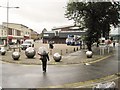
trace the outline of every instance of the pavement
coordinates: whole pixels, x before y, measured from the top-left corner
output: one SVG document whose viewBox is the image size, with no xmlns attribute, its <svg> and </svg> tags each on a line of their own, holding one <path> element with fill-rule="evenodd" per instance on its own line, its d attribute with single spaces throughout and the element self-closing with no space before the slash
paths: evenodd
<svg viewBox="0 0 120 90">
<path fill-rule="evenodd" d="M 54 46 L 56 47 L 52 50 L 49 49 L 49 53 L 50 61 L 48 61 L 48 64 L 51 65 L 59 65 L 57 64 L 61 65 L 60 64 L 64 65 L 65 63 L 65 65 L 68 64 L 85 64 L 97 62 L 109 57 L 112 56 L 114 49 L 113 47 L 112 49 L 112 45 L 109 52 L 109 54 L 106 48 L 104 54 L 101 54 L 100 56 L 100 46 L 99 48 L 97 47 L 93 47 L 93 54 L 92 58 L 87 58 L 86 53 L 87 49 L 80 49 L 80 47 L 78 46 L 67 46 L 64 44 L 55 44 Z M 39 58 L 41 56 L 37 55 L 38 46 L 39 47 L 37 43 L 36 45 L 37 47 L 35 48 L 36 52 L 36 56 L 35 54 L 34 58 L 30 59 L 26 57 L 25 52 L 26 51 L 22 50 L 21 49 L 20 56 L 19 60 L 13 60 L 12 55 L 13 51 L 14 52 L 13 50 L 9 51 L 7 51 L 5 55 L 2 55 L 0 60 L 11 63 L 21 64 L 34 65 L 41 65 L 41 62 Z M 60 61 L 61 62 L 55 62 L 55 59 L 54 61 L 53 56 L 55 52 L 59 52 L 58 53 L 61 54 L 62 58 Z M 44 45 L 41 45 L 47 47 L 48 47 L 45 43 Z M 15 50 L 18 51 L 19 53 L 19 50 Z M 59 51 L 58 50 L 59 48 Z"/>
</svg>

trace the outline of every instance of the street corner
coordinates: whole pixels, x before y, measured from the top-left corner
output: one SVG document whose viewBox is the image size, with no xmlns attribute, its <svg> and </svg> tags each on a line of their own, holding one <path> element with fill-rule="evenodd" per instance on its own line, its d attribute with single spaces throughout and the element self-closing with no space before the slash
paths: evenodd
<svg viewBox="0 0 120 90">
<path fill-rule="evenodd" d="M 86 65 L 87 63 L 88 65 L 99 62 L 108 58 L 114 55 L 112 54 L 108 54 L 110 55 L 105 55 L 103 56 L 99 55 L 95 56 L 95 55 L 91 58 L 87 58 L 83 61 L 81 62 Z"/>
</svg>

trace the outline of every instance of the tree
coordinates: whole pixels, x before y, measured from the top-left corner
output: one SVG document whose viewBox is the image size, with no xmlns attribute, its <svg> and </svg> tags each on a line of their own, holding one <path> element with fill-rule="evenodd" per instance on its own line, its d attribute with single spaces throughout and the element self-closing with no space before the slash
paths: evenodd
<svg viewBox="0 0 120 90">
<path fill-rule="evenodd" d="M 66 8 L 65 15 L 67 19 L 68 17 L 68 20 L 74 20 L 74 22 L 80 25 L 82 21 L 83 23 L 84 21 L 84 25 L 86 29 L 87 27 L 87 33 L 86 38 L 88 50 L 92 51 L 91 47 L 94 42 L 98 42 L 99 38 L 103 36 L 103 37 L 108 38 L 109 38 L 110 26 L 111 25 L 115 26 L 114 27 L 118 26 L 120 17 L 119 13 L 120 9 L 120 3 L 118 2 L 68 2 Z"/>
</svg>

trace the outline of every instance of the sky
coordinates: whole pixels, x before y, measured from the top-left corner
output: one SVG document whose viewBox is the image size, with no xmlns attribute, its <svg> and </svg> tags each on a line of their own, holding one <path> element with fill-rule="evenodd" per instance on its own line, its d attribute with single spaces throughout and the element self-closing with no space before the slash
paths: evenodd
<svg viewBox="0 0 120 90">
<path fill-rule="evenodd" d="M 9 0 L 9 7 L 20 7 L 16 9 L 17 8 L 9 8 L 9 23 L 15 23 L 22 24 L 29 27 L 30 28 L 38 32 L 39 33 L 45 28 L 49 31 L 54 27 L 66 26 L 74 24 L 73 23 L 73 21 L 69 21 L 66 17 L 65 19 L 64 13 L 65 15 L 65 7 L 68 0 Z M 3 7 L 6 7 L 7 5 L 7 0 L 0 0 L 0 6 L 3 6 L 1 7 L 0 8 L 0 24 L 2 24 L 2 22 L 7 22 L 7 9 Z"/>
<path fill-rule="evenodd" d="M 7 5 L 7 1 L 9 1 L 9 7 L 19 7 L 18 9 L 14 8 L 9 8 L 9 23 L 15 23 L 22 24 L 30 28 L 39 33 L 41 33 L 41 32 L 45 27 L 50 32 L 53 27 L 57 27 L 73 25 L 73 21 L 69 21 L 66 17 L 65 19 L 64 13 L 65 15 L 65 7 L 67 4 L 68 0 L 0 0 L 0 6 L 3 6 L 1 7 L 0 8 L 0 23 L 2 26 L 2 22 L 7 22 L 7 9 L 3 7 L 6 7 Z M 112 30 L 111 33 L 116 33 L 114 34 L 118 33 L 118 30 Z"/>
</svg>

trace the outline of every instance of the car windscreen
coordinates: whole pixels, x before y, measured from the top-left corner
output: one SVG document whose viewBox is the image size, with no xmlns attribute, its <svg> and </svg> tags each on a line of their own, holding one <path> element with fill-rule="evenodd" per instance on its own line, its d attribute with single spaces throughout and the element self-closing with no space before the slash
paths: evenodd
<svg viewBox="0 0 120 90">
<path fill-rule="evenodd" d="M 31 42 L 24 42 L 24 44 L 31 44 Z"/>
</svg>

